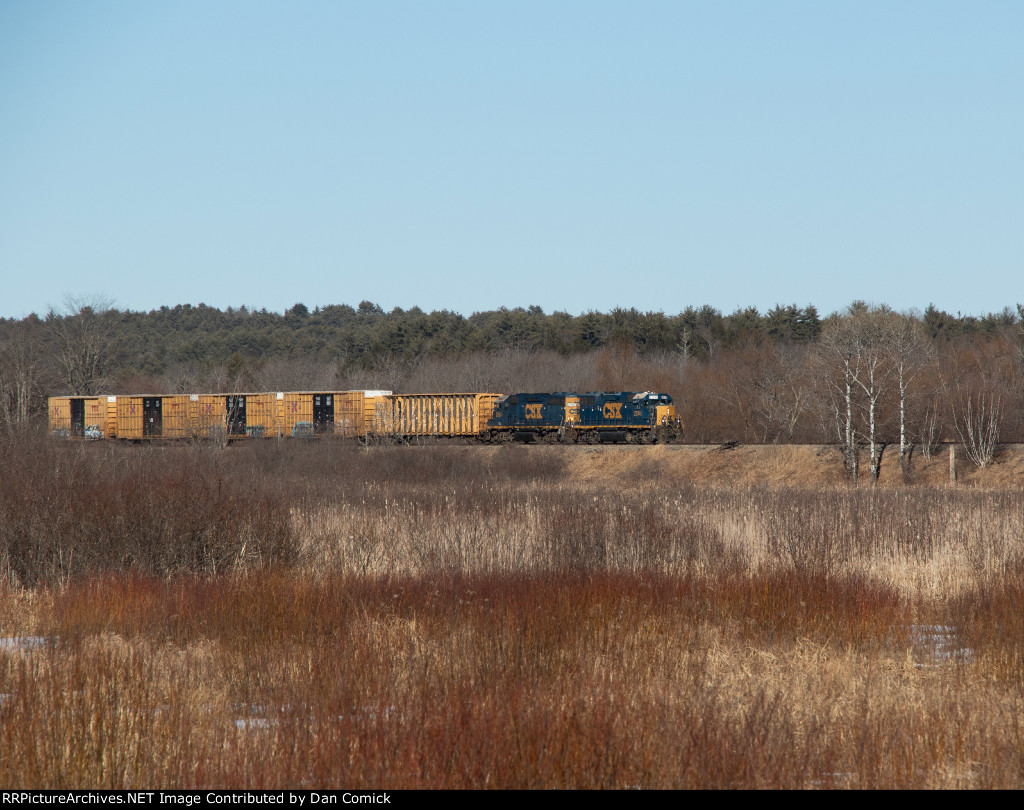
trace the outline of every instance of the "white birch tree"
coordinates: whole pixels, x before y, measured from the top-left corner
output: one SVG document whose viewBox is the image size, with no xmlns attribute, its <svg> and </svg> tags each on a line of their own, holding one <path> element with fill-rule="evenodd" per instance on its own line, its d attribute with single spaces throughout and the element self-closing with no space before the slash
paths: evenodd
<svg viewBox="0 0 1024 810">
<path fill-rule="evenodd" d="M 891 358 L 891 324 L 896 315 L 887 307 L 873 308 L 860 301 L 852 303 L 844 315 L 830 319 L 823 327 L 818 344 L 819 359 L 825 364 L 822 376 L 830 390 L 838 434 L 846 455 L 848 468 L 855 482 L 858 475 L 858 445 L 862 436 L 866 439 L 869 451 L 869 466 L 872 484 L 878 480 L 883 444 L 880 440 L 879 406 L 888 389 L 894 368 Z"/>
<path fill-rule="evenodd" d="M 861 353 L 859 339 L 850 317 L 839 317 L 828 321 L 823 328 L 818 345 L 818 358 L 823 368 L 821 377 L 829 391 L 837 431 L 852 480 L 856 483 L 858 476 L 857 432 L 854 420 L 854 396 L 861 372 Z"/>
<path fill-rule="evenodd" d="M 879 403 L 889 381 L 892 369 L 889 359 L 891 343 L 889 326 L 895 315 L 884 307 L 880 309 L 871 309 L 851 315 L 850 324 L 858 358 L 858 373 L 852 381 L 863 393 L 863 406 L 866 412 L 868 431 L 869 457 L 871 480 L 874 484 L 878 480 L 880 464 L 878 410 Z"/>
<path fill-rule="evenodd" d="M 907 407 L 912 388 L 919 374 L 933 364 L 935 353 L 934 347 L 928 337 L 920 320 L 912 315 L 894 315 L 889 319 L 887 342 L 898 388 L 899 408 L 900 458 L 904 462 L 911 446 L 908 428 Z"/>
</svg>

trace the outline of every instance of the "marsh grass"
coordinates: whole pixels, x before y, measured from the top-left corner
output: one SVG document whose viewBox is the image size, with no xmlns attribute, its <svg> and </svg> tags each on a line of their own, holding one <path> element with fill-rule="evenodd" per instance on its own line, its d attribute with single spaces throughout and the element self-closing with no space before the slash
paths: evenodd
<svg viewBox="0 0 1024 810">
<path fill-rule="evenodd" d="M 24 475 L 0 478 L 0 533 L 6 580 L 0 598 L 0 783 L 20 787 L 568 787 L 591 788 L 759 787 L 804 788 L 1021 787 L 1024 783 L 1023 494 L 1018 490 L 722 488 L 660 480 L 656 474 L 572 481 L 556 454 L 530 457 L 530 448 L 340 448 L 334 443 L 267 443 L 214 451 L 207 447 L 125 448 L 45 444 L 13 460 Z"/>
</svg>

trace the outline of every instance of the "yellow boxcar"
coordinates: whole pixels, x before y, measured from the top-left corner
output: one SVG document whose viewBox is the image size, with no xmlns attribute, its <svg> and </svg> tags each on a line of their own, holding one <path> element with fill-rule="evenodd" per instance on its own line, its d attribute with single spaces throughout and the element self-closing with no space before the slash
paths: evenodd
<svg viewBox="0 0 1024 810">
<path fill-rule="evenodd" d="M 280 428 L 282 435 L 305 437 L 317 435 L 333 435 L 350 438 L 360 437 L 366 434 L 367 412 L 367 403 L 373 401 L 374 397 L 386 395 L 391 392 L 354 390 L 335 392 L 285 392 L 277 395 L 280 412 Z"/>
<path fill-rule="evenodd" d="M 493 413 L 494 403 L 500 395 L 492 393 L 457 393 L 453 394 L 424 394 L 387 396 L 378 398 L 375 404 L 374 418 L 369 430 L 371 434 L 396 437 L 475 436 L 486 430 L 488 420 Z"/>
<path fill-rule="evenodd" d="M 225 399 L 223 395 L 207 394 L 190 394 L 188 406 L 189 432 L 191 436 L 198 439 L 219 437 L 224 435 L 225 427 Z"/>
<path fill-rule="evenodd" d="M 279 401 L 276 393 L 245 394 L 244 419 L 245 435 L 256 438 L 269 437 L 275 437 L 280 435 Z"/>
<path fill-rule="evenodd" d="M 180 394 L 176 395 L 142 395 L 122 396 L 117 399 L 116 435 L 120 438 L 135 440 L 160 438 L 173 439 L 198 439 L 224 437 L 227 427 L 228 395 L 216 394 Z M 240 399 L 248 400 L 248 395 L 239 395 Z M 245 435 L 244 422 L 241 431 Z"/>
<path fill-rule="evenodd" d="M 362 390 L 338 392 L 335 397 L 334 424 L 333 431 L 335 435 L 346 438 L 355 438 L 365 435 L 365 404 L 367 392 Z"/>
<path fill-rule="evenodd" d="M 219 395 L 178 394 L 163 396 L 161 409 L 162 427 L 159 433 L 163 438 L 176 439 L 188 439 L 211 438 L 224 432 L 225 414 L 224 397 Z"/>
<path fill-rule="evenodd" d="M 160 435 L 165 438 L 182 439 L 194 438 L 191 421 L 191 406 L 190 395 L 186 394 L 178 395 L 168 395 L 161 397 L 162 421 Z"/>
<path fill-rule="evenodd" d="M 387 390 L 367 390 L 363 392 L 363 410 L 360 430 L 358 434 L 361 439 L 374 432 L 378 407 L 392 396 L 392 392 Z"/>
<path fill-rule="evenodd" d="M 310 437 L 314 435 L 314 410 L 320 415 L 321 409 L 329 406 L 333 409 L 334 399 L 334 392 L 287 392 L 279 394 L 278 402 L 281 430 L 282 434 L 287 436 Z"/>
<path fill-rule="evenodd" d="M 48 420 L 50 432 L 55 435 L 66 436 L 72 435 L 71 430 L 71 402 L 69 397 L 50 397 L 48 400 Z"/>
<path fill-rule="evenodd" d="M 116 403 L 116 434 L 118 438 L 135 440 L 163 438 L 164 434 L 163 423 L 164 395 L 131 395 L 118 397 Z"/>
<path fill-rule="evenodd" d="M 111 437 L 113 431 L 110 419 L 110 402 L 114 397 L 100 396 L 77 397 L 73 396 L 61 396 L 48 398 L 48 412 L 49 428 L 52 434 L 69 437 L 96 439 Z"/>
</svg>

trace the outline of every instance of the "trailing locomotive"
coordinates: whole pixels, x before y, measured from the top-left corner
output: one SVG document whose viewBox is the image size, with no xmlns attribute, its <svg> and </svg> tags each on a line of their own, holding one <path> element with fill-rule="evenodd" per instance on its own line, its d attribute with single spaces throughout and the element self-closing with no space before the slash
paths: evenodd
<svg viewBox="0 0 1024 810">
<path fill-rule="evenodd" d="M 487 423 L 489 440 L 514 440 L 524 442 L 594 443 L 598 442 L 665 443 L 679 440 L 682 426 L 670 396 L 662 392 L 573 392 L 509 394 L 495 401 L 494 415 Z"/>
<path fill-rule="evenodd" d="M 337 391 L 216 394 L 135 395 L 49 398 L 50 431 L 57 436 L 89 439 L 112 438 L 135 441 L 225 439 L 348 437 L 368 441 L 410 441 L 432 437 L 487 442 L 516 441 L 565 442 L 669 442 L 679 439 L 682 427 L 669 395 L 651 392 L 525 393 L 506 395 L 491 393 L 455 393 L 396 395 L 389 391 Z"/>
</svg>

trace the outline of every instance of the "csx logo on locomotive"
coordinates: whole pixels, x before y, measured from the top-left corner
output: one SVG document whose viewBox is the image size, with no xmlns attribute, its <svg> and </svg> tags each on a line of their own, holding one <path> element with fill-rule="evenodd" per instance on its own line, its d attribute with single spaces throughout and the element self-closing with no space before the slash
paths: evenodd
<svg viewBox="0 0 1024 810">
<path fill-rule="evenodd" d="M 602 413 L 604 418 L 609 419 L 622 419 L 622 403 L 609 402 L 604 404 Z"/>
<path fill-rule="evenodd" d="M 527 403 L 525 406 L 525 420 L 542 420 L 543 418 L 542 411 L 543 403 Z"/>
</svg>

